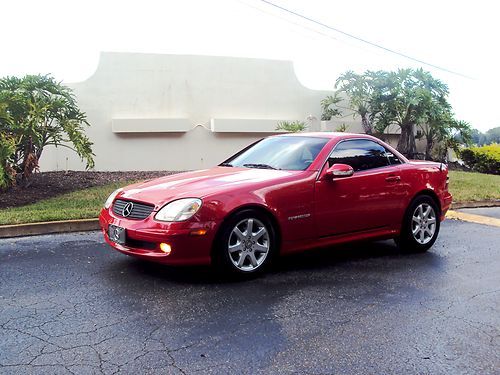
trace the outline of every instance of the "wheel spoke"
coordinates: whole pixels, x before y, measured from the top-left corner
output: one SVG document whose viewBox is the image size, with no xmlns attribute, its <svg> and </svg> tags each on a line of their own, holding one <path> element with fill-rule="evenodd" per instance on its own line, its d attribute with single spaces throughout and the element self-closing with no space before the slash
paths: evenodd
<svg viewBox="0 0 500 375">
<path fill-rule="evenodd" d="M 247 254 L 243 252 L 241 252 L 240 257 L 238 261 L 238 267 L 242 268 L 241 267 L 243 266 L 247 256 Z"/>
<path fill-rule="evenodd" d="M 258 265 L 257 260 L 254 253 L 249 253 L 248 255 L 250 259 L 250 261 L 253 267 L 256 267 Z"/>
<path fill-rule="evenodd" d="M 425 231 L 424 229 L 420 229 L 419 238 L 420 238 L 420 242 L 423 243 L 425 240 Z"/>
<path fill-rule="evenodd" d="M 247 236 L 251 236 L 253 232 L 253 228 L 254 220 L 252 219 L 248 219 L 247 224 L 246 234 Z"/>
<path fill-rule="evenodd" d="M 427 220 L 427 224 L 430 225 L 430 224 L 434 224 L 436 223 L 436 219 L 435 218 L 431 218 Z"/>
<path fill-rule="evenodd" d="M 229 252 L 232 253 L 243 250 L 241 242 L 239 242 L 234 245 L 229 245 L 228 248 Z"/>
<path fill-rule="evenodd" d="M 257 241 L 258 240 L 266 233 L 267 233 L 266 229 L 263 227 L 262 227 L 254 234 L 253 232 L 252 235 L 253 240 Z"/>
<path fill-rule="evenodd" d="M 412 231 L 412 232 L 415 237 L 420 230 L 420 226 L 418 224 Z"/>
<path fill-rule="evenodd" d="M 427 208 L 424 213 L 423 218 L 426 219 L 427 219 L 432 210 L 432 207 L 428 206 L 427 207 Z"/>
<path fill-rule="evenodd" d="M 423 217 L 423 207 L 421 204 L 418 208 L 418 216 L 421 220 Z"/>
<path fill-rule="evenodd" d="M 257 243 L 253 246 L 254 251 L 264 253 L 268 251 L 268 247 L 264 245 Z"/>
<path fill-rule="evenodd" d="M 236 226 L 233 230 L 233 233 L 235 233 L 237 237 L 238 237 L 240 241 L 245 239 L 245 236 L 243 232 L 241 232 L 241 230 L 237 227 Z"/>
</svg>

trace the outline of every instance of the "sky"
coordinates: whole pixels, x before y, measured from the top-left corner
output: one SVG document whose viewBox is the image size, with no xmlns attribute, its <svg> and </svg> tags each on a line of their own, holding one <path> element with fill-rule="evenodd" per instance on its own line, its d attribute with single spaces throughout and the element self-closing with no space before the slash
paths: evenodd
<svg viewBox="0 0 500 375">
<path fill-rule="evenodd" d="M 392 54 L 280 10 L 260 0 L 143 0 L 139 1 L 119 0 L 2 0 L 0 33 L 3 37 L 0 55 L 0 76 L 49 73 L 66 83 L 84 81 L 97 69 L 100 51 L 163 53 L 263 58 L 293 61 L 297 77 L 305 87 L 324 90 L 333 89 L 335 80 L 343 71 L 388 70 L 409 67 L 422 67 L 449 85 L 451 103 L 458 119 L 465 120 L 481 131 L 500 125 L 500 113 L 497 109 L 500 83 L 498 72 L 500 65 L 500 6 L 494 1 L 477 0 L 473 2 L 445 0 L 398 1 L 394 0 L 363 1 L 359 0 L 269 0 L 278 5 L 363 39 L 443 68 L 438 69 Z"/>
</svg>

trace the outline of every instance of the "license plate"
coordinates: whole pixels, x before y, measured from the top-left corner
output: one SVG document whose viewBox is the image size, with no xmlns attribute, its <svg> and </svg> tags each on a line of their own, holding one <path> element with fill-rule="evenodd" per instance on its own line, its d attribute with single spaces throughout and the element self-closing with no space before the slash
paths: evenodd
<svg viewBox="0 0 500 375">
<path fill-rule="evenodd" d="M 120 244 L 125 244 L 126 240 L 126 232 L 125 228 L 113 225 L 109 225 L 108 232 L 109 239 L 113 242 Z"/>
</svg>

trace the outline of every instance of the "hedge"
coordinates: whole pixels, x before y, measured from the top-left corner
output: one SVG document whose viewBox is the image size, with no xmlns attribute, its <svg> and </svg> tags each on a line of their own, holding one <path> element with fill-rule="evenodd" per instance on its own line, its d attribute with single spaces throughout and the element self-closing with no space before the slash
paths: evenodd
<svg viewBox="0 0 500 375">
<path fill-rule="evenodd" d="M 496 175 L 500 174 L 500 144 L 494 144 L 478 147 L 473 147 L 465 149 L 460 152 L 460 156 L 465 165 L 475 171 L 483 173 L 496 174 Z"/>
</svg>

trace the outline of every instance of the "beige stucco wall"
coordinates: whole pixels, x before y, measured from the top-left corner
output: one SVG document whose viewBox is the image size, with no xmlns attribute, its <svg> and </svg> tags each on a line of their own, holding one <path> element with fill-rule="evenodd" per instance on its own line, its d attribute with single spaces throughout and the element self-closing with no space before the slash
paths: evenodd
<svg viewBox="0 0 500 375">
<path fill-rule="evenodd" d="M 96 170 L 182 170 L 209 167 L 219 163 L 234 152 L 257 139 L 275 132 L 276 122 L 280 120 L 301 120 L 306 122 L 313 131 L 322 130 L 320 101 L 330 92 L 312 90 L 303 86 L 296 77 L 292 62 L 271 60 L 224 57 L 120 53 L 102 53 L 99 65 L 94 75 L 84 82 L 68 84 L 74 91 L 82 110 L 86 112 L 91 126 L 86 132 L 94 143 Z M 45 150 L 41 160 L 41 170 L 84 170 L 84 165 L 75 154 L 64 148 Z M 362 132 L 360 123 L 350 115 L 334 121 L 338 125 L 348 123 L 350 132 Z"/>
</svg>

